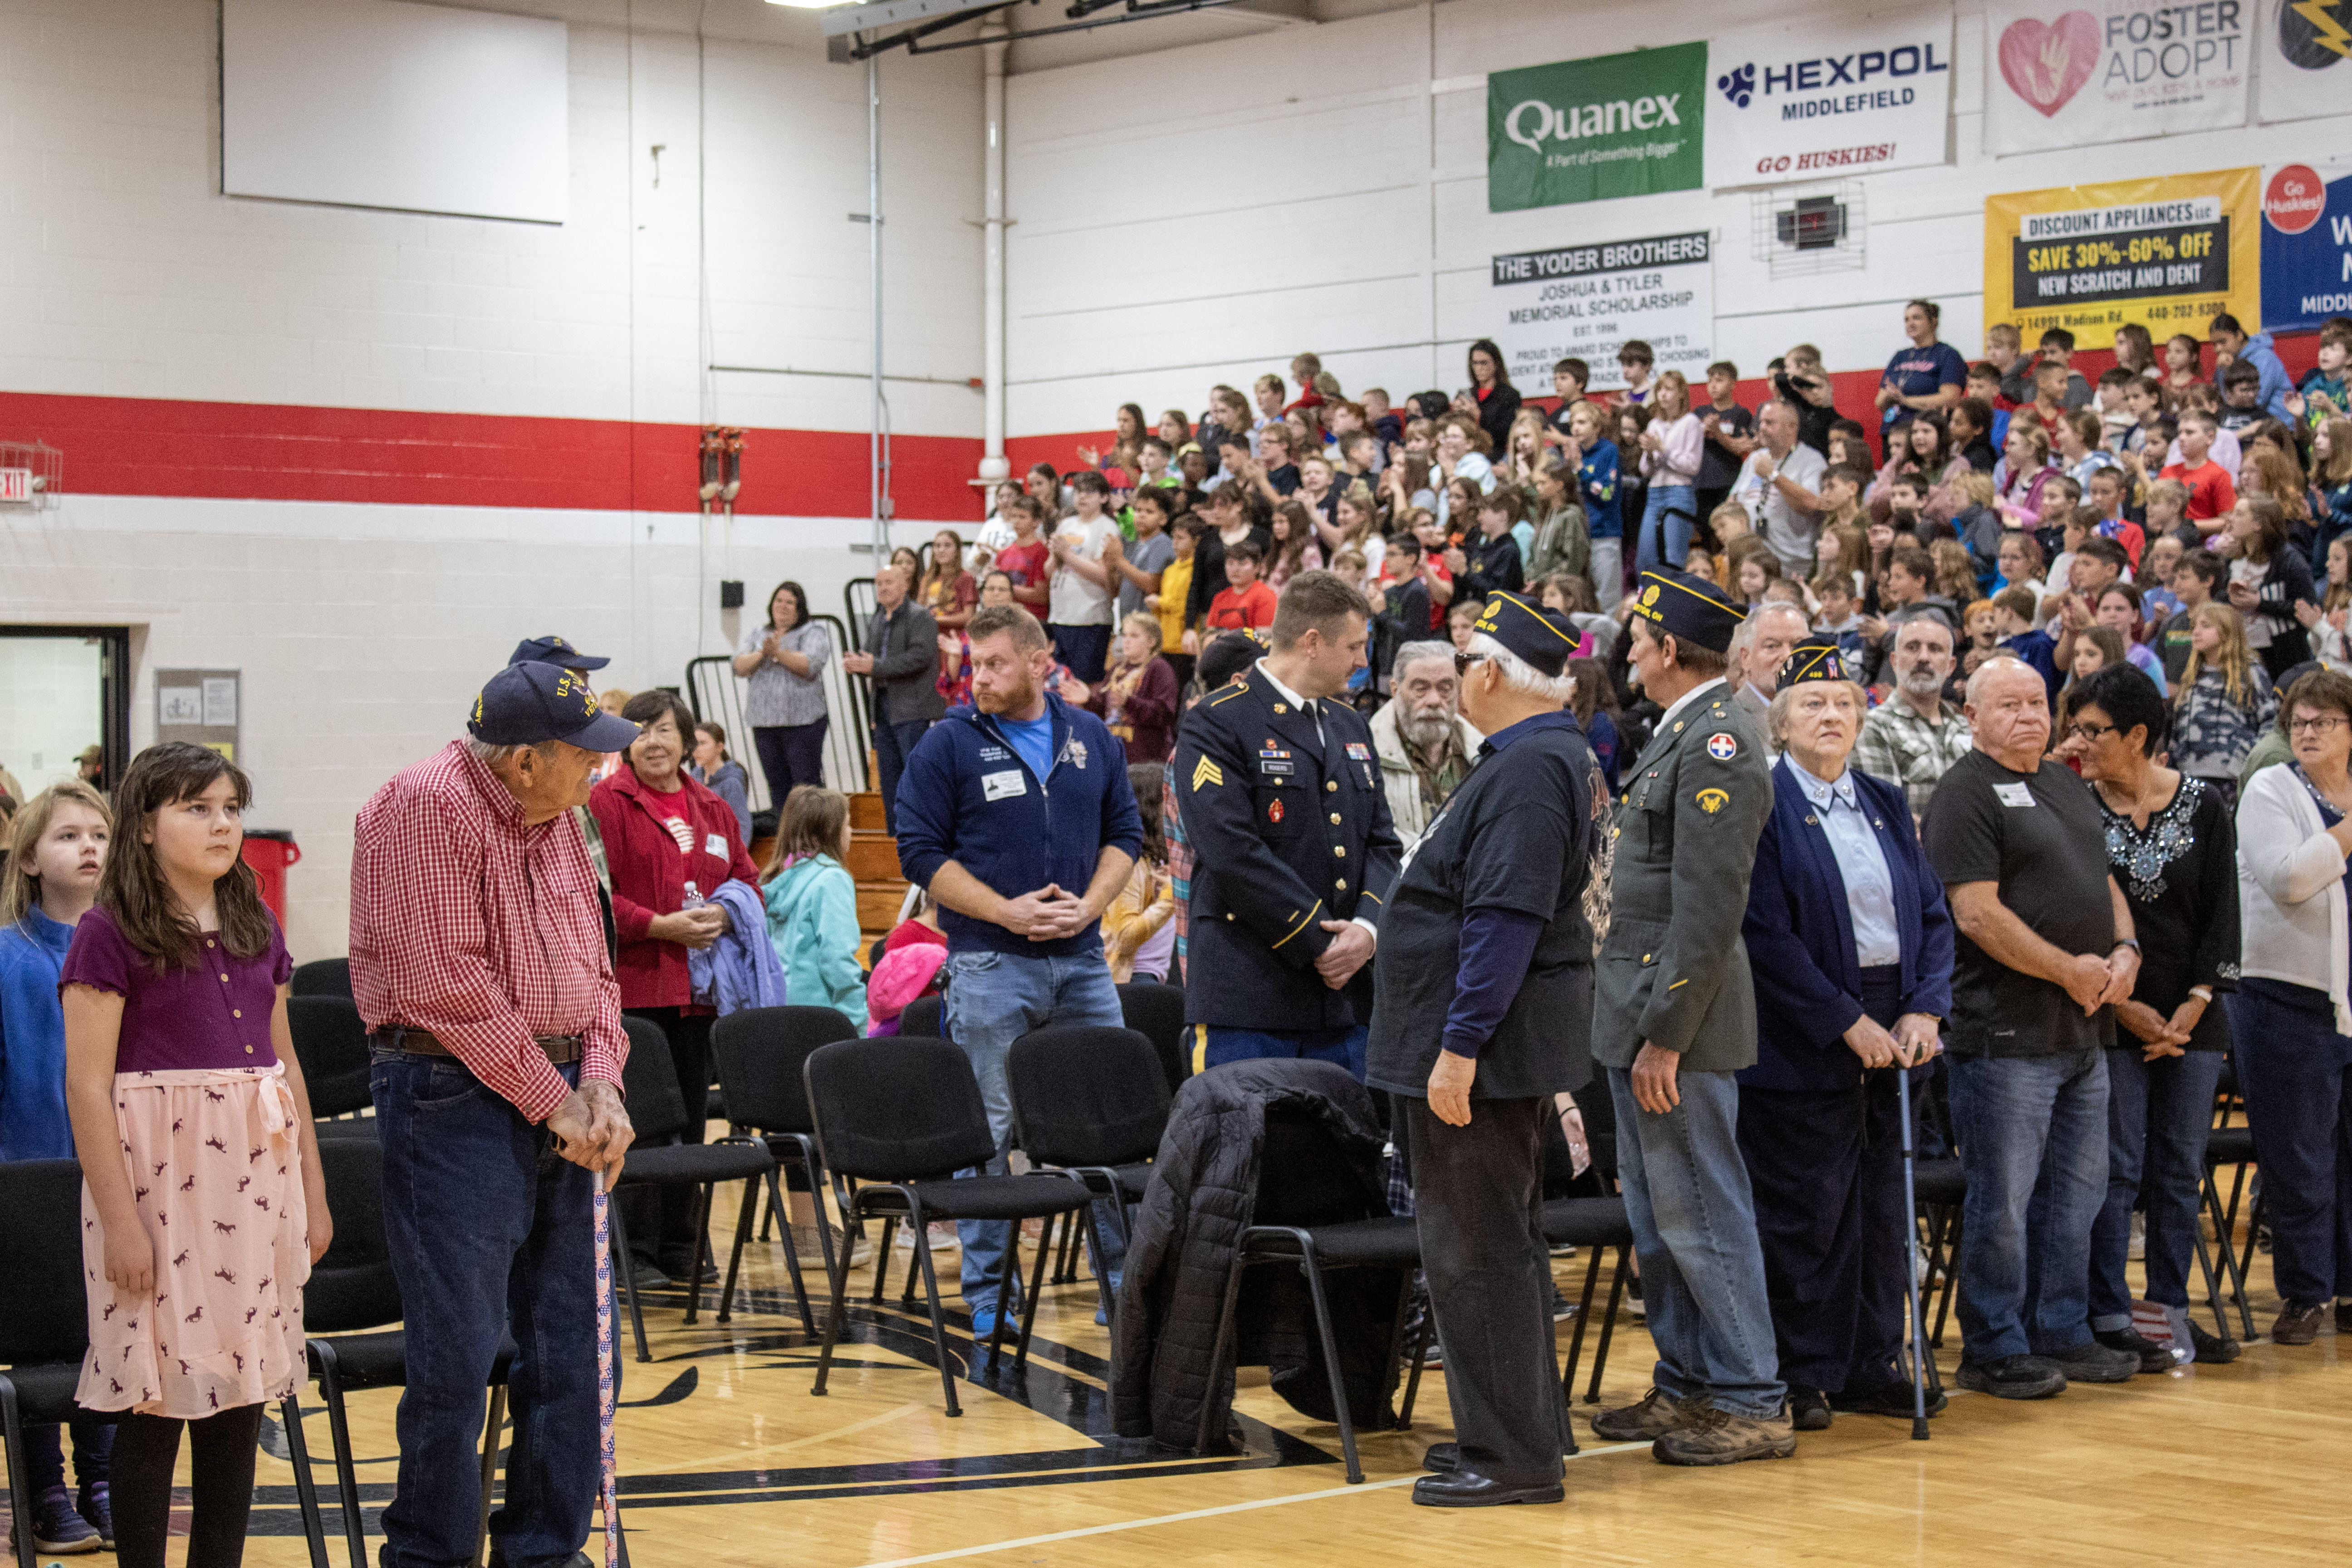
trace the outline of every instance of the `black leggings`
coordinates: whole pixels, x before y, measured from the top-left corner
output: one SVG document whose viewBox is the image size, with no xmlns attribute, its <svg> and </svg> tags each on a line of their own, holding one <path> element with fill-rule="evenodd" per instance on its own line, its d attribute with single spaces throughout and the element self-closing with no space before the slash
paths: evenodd
<svg viewBox="0 0 2352 1568">
<path fill-rule="evenodd" d="M 255 1457 L 263 1405 L 227 1408 L 209 1417 L 184 1423 L 191 1435 L 192 1515 L 185 1568 L 236 1568 L 241 1562 L 255 1477 Z M 125 1412 L 117 1425 L 111 1465 L 111 1505 L 121 1568 L 163 1568 L 170 1529 L 172 1479 L 181 1440 L 182 1420 Z"/>
</svg>

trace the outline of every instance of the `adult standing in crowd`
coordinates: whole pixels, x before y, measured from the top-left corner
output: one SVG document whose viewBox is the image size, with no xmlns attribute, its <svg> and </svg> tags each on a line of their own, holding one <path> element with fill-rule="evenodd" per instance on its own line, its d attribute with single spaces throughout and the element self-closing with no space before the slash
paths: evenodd
<svg viewBox="0 0 2352 1568">
<path fill-rule="evenodd" d="M 2324 669 L 2302 675 L 2287 692 L 2284 715 L 2294 759 L 2252 775 L 2238 813 L 2239 875 L 2244 917 L 2241 987 L 2228 1000 L 2237 1067 L 2268 1201 L 2274 1280 L 2283 1305 L 2271 1334 L 2278 1344 L 2308 1345 L 2318 1333 L 2330 1299 L 2352 1293 L 2352 998 L 2347 998 L 2347 965 L 2352 965 L 2352 925 L 2347 918 L 2347 862 L 2352 841 L 2352 677 Z"/>
<path fill-rule="evenodd" d="M 1970 680 L 1967 710 L 1976 747 L 1949 769 L 1927 807 L 1922 837 L 1946 888 L 1958 931 L 1948 1044 L 1953 1118 L 1967 1178 L 1960 1258 L 1961 1387 L 2014 1400 L 2060 1394 L 2070 1381 L 2121 1382 L 2138 1370 L 2138 1357 L 2098 1343 L 2088 1325 L 2090 1230 L 2105 1198 L 2108 1094 L 2105 1051 L 2113 1040 L 2112 1005 L 2131 996 L 2140 962 L 2129 908 L 2108 867 L 2102 819 L 2088 787 L 2064 765 L 2046 756 L 2052 717 L 2042 677 L 2021 662 L 2002 658 L 1983 665 Z"/>
<path fill-rule="evenodd" d="M 970 622 L 973 700 L 922 737 L 908 762 L 898 855 L 905 875 L 932 895 L 950 947 L 944 1024 L 972 1062 L 998 1150 L 988 1169 L 1002 1175 L 1013 1124 L 1004 1058 L 1019 1036 L 1046 1026 L 1119 1026 L 1123 1014 L 1100 942 L 1099 915 L 1126 883 L 1144 840 L 1120 746 L 1099 720 L 1045 689 L 1054 657 L 1044 626 L 1018 605 L 982 608 Z M 962 1286 L 975 1334 L 985 1337 L 1015 1301 L 1000 1301 L 998 1281 L 1013 1231 L 1005 1221 L 960 1220 Z M 1097 1214 L 1106 1248 L 1123 1256 L 1123 1240 L 1108 1203 Z M 1097 1258 L 1097 1266 L 1115 1277 L 1119 1258 Z"/>
<path fill-rule="evenodd" d="M 1422 1254 L 1445 1359 L 1455 1444 L 1438 1446 L 1424 1462 L 1441 1472 L 1415 1482 L 1416 1504 L 1457 1507 L 1562 1500 L 1562 1452 L 1573 1443 L 1561 1391 L 1553 1375 L 1552 1287 L 1541 1223 L 1545 1129 L 1558 1114 L 1554 1097 L 1589 1081 L 1593 933 L 1583 907 L 1589 865 L 1606 804 L 1599 769 L 1571 713 L 1566 664 L 1580 638 L 1570 622 L 1516 595 L 1498 592 L 1486 602 L 1465 654 L 1465 702 L 1486 733 L 1479 762 L 1391 889 L 1378 971 L 1368 1082 L 1395 1096 L 1407 1128 Z"/>
<path fill-rule="evenodd" d="M 2092 1232 L 2090 1326 L 2102 1343 L 2137 1355 L 2145 1371 L 2169 1370 L 2172 1353 L 2136 1332 L 2127 1268 L 2134 1207 L 2146 1206 L 2146 1298 L 2166 1309 L 2174 1347 L 2191 1347 L 2200 1362 L 2227 1362 L 2239 1354 L 2235 1343 L 2205 1334 L 2189 1317 L 2188 1278 L 2198 1235 L 2205 1148 L 2223 1053 L 2231 1045 L 2225 1013 L 2213 998 L 2237 988 L 2241 931 L 2234 828 L 2222 793 L 2156 760 L 2165 742 L 2167 708 L 2151 682 L 2127 669 L 2109 668 L 2079 683 L 2069 695 L 2061 757 L 2076 762 L 2100 809 L 2109 864 L 2129 906 L 2143 956 L 2132 997 L 2116 1004 L 2116 1021 L 2129 1034 L 2108 1051 L 2109 1124 L 2106 1197 Z"/>
<path fill-rule="evenodd" d="M 1471 386 L 1454 396 L 1453 408 L 1475 421 L 1489 438 L 1493 453 L 1507 454 L 1509 431 L 1522 402 L 1522 396 L 1509 381 L 1502 351 L 1492 340 L 1482 339 L 1474 342 L 1467 350 L 1466 362 Z"/>
<path fill-rule="evenodd" d="M 1853 764 L 1864 773 L 1903 787 L 1913 818 L 1922 817 L 1939 780 L 1972 746 L 1972 733 L 1964 713 L 1943 697 L 1956 666 L 1955 640 L 1950 626 L 1939 614 L 1918 614 L 1907 617 L 1893 631 L 1891 664 L 1895 691 L 1867 714 L 1854 748 Z"/>
<path fill-rule="evenodd" d="M 1733 485 L 1730 498 L 1739 502 L 1756 520 L 1756 528 L 1780 563 L 1784 573 L 1803 580 L 1812 575 L 1823 505 L 1818 493 L 1827 465 L 1822 453 L 1798 441 L 1799 415 L 1793 404 L 1777 400 L 1766 403 L 1758 415 L 1758 446 L 1748 455 Z"/>
<path fill-rule="evenodd" d="M 1766 1280 L 1748 1176 L 1738 1151 L 1738 1071 L 1757 1061 L 1756 1009 L 1747 951 L 1738 937 L 1757 843 L 1774 800 L 1761 740 L 1725 685 L 1728 647 L 1742 615 L 1714 585 L 1675 570 L 1643 572 L 1629 624 L 1629 658 L 1646 696 L 1664 708 L 1633 771 L 1617 818 L 1609 932 L 1598 965 L 1591 1051 L 1607 1071 L 1619 1131 L 1620 1170 L 1657 1356 L 1652 1389 L 1639 1403 L 1595 1416 L 1592 1430 L 1611 1441 L 1652 1440 L 1654 1458 L 1676 1465 L 1713 1465 L 1790 1455 L 1795 1447 L 1771 1337 Z"/>
<path fill-rule="evenodd" d="M 1456 650 L 1449 643 L 1425 640 L 1404 643 L 1396 652 L 1391 697 L 1372 715 L 1370 724 L 1392 827 L 1402 842 L 1409 846 L 1420 838 L 1476 762 L 1483 737 L 1458 711 L 1459 677 L 1455 669 Z"/>
<path fill-rule="evenodd" d="M 572 809 L 586 804 L 599 756 L 628 747 L 637 727 L 598 710 L 595 695 L 575 674 L 526 662 L 491 677 L 461 740 L 396 775 L 358 813 L 352 853 L 350 950 L 354 1000 L 371 1032 L 373 1094 L 382 1135 L 384 1233 L 407 1329 L 406 1383 L 398 1406 L 396 1491 L 382 1515 L 387 1562 L 464 1563 L 477 1552 L 484 1503 L 478 1456 L 489 1373 L 507 1337 L 524 1348 L 509 1385 L 514 1423 L 507 1504 L 488 1519 L 493 1546 L 510 1563 L 565 1563 L 585 1542 L 601 1481 L 592 1180 L 616 1178 L 633 1135 L 619 1090 L 628 1045 L 596 907 L 595 883 Z"/>
<path fill-rule="evenodd" d="M 1760 735 L 1765 736 L 1768 759 L 1778 752 L 1778 740 L 1770 730 L 1767 715 L 1783 664 L 1794 648 L 1809 635 L 1808 617 L 1800 606 L 1775 600 L 1750 609 L 1733 643 L 1739 680 L 1733 697 Z"/>
<path fill-rule="evenodd" d="M 1908 426 L 1918 415 L 1946 412 L 1959 401 L 1967 382 L 1968 365 L 1958 350 L 1937 340 L 1941 308 L 1930 301 L 1914 298 L 1904 308 L 1904 329 L 1911 343 L 1891 358 L 1874 399 L 1881 412 L 1882 456 L 1890 461 L 1895 457 L 1894 433 Z"/>
<path fill-rule="evenodd" d="M 931 614 L 910 600 L 908 573 L 898 566 L 885 566 L 875 574 L 877 611 L 867 625 L 865 650 L 844 656 L 844 669 L 872 678 L 873 735 L 887 832 L 897 834 L 896 797 L 908 755 L 946 707 L 936 681 L 938 631 Z"/>
<path fill-rule="evenodd" d="M 772 804 L 779 808 L 797 784 L 823 785 L 824 746 L 830 717 L 821 672 L 834 652 L 829 629 L 811 618 L 804 590 L 797 582 L 785 580 L 771 591 L 766 622 L 747 628 L 732 663 L 734 673 L 748 682 L 743 708 Z"/>
<path fill-rule="evenodd" d="M 613 883 L 614 913 L 619 945 L 616 970 L 623 1009 L 658 1026 L 666 1040 L 688 1119 L 682 1141 L 699 1145 L 705 1138 L 704 1106 L 713 1077 L 709 1041 L 717 1011 L 693 996 L 688 955 L 712 946 L 732 929 L 732 916 L 715 897 L 722 882 L 738 881 L 758 896 L 759 880 L 731 807 L 685 770 L 692 713 L 676 694 L 657 688 L 633 695 L 621 716 L 638 728 L 620 768 L 595 787 L 589 803 L 601 834 Z M 693 1187 L 675 1186 L 626 1194 L 628 1231 L 640 1289 L 689 1281 L 699 1265 Z"/>
<path fill-rule="evenodd" d="M 608 957 L 617 966 L 618 936 L 613 915 L 611 875 L 601 831 L 593 814 L 583 803 L 571 812 L 581 831 L 597 884 L 597 894 Z M 541 663 L 572 672 L 583 685 L 593 688 L 590 674 L 609 665 L 610 658 L 584 654 L 558 634 L 521 641 L 509 657 L 509 664 Z M 617 718 L 630 694 L 624 692 L 608 692 L 598 695 L 599 708 Z M 600 758 L 597 779 L 620 763 L 617 755 Z"/>
<path fill-rule="evenodd" d="M 1296 577 L 1283 593 L 1272 627 L 1272 651 L 1244 679 L 1209 696 L 1181 725 L 1173 766 L 1185 835 L 1193 854 L 1188 948 L 1217 982 L 1186 988 L 1185 1021 L 1197 1030 L 1198 1070 L 1255 1057 L 1310 1058 L 1337 1062 L 1363 1079 L 1373 954 L 1382 904 L 1400 856 L 1368 725 L 1343 699 L 1352 673 L 1364 665 L 1370 608 L 1360 592 L 1331 572 L 1312 570 Z"/>
<path fill-rule="evenodd" d="M 1908 1417 L 1916 1398 L 1900 1360 L 1907 1265 L 1901 1093 L 1893 1074 L 1922 1066 L 1939 1051 L 1939 1021 L 1949 1010 L 1953 935 L 1941 885 L 1921 848 L 1900 787 L 1850 767 L 1868 699 L 1833 640 L 1801 642 L 1788 657 L 1768 715 L 1780 754 L 1772 770 L 1773 810 L 1758 846 L 1742 931 L 1757 994 L 1759 1061 L 1739 1074 L 1738 1144 L 1753 1187 L 1780 1368 L 1795 1430 L 1827 1429 L 1833 1410 Z"/>
</svg>

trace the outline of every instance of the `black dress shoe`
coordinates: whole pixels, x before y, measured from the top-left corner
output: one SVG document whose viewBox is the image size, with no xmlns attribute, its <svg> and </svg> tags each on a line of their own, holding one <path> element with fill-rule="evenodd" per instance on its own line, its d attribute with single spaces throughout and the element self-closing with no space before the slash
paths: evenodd
<svg viewBox="0 0 2352 1568">
<path fill-rule="evenodd" d="M 1465 1508 L 1522 1503 L 1552 1503 L 1564 1501 L 1564 1485 L 1558 1480 L 1533 1486 L 1512 1486 L 1473 1472 L 1458 1469 L 1447 1474 L 1425 1476 L 1414 1481 L 1412 1501 L 1421 1506 Z"/>
<path fill-rule="evenodd" d="M 1460 1453 L 1458 1442 L 1440 1442 L 1432 1445 L 1425 1452 L 1423 1460 L 1423 1469 L 1437 1473 L 1451 1473 L 1458 1469 L 1460 1465 Z"/>
<path fill-rule="evenodd" d="M 1821 1389 L 1793 1385 L 1788 1386 L 1786 1400 L 1793 1431 L 1818 1431 L 1829 1429 L 1832 1424 L 1832 1405 Z"/>
<path fill-rule="evenodd" d="M 1827 1396 L 1833 1411 L 1909 1419 L 1916 1414 L 1914 1385 L 1908 1383 L 1878 1385 L 1860 1389 L 1850 1388 Z M 1931 1417 L 1942 1414 L 1949 1401 L 1941 1389 L 1930 1389 L 1925 1413 Z"/>
</svg>

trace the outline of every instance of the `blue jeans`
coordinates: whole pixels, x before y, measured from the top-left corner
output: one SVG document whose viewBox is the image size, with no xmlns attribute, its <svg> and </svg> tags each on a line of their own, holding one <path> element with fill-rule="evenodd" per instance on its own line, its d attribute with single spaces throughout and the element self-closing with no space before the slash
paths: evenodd
<svg viewBox="0 0 2352 1568">
<path fill-rule="evenodd" d="M 1696 492 L 1689 486 L 1653 486 L 1647 492 L 1638 540 L 1637 569 L 1646 570 L 1664 563 L 1680 569 L 1685 559 L 1696 527 Z"/>
<path fill-rule="evenodd" d="M 2275 982 L 2253 981 L 2226 997 L 2234 1051 L 2273 1239 L 2273 1264 L 2275 1287 L 2283 1300 L 2324 1303 L 2336 1295 L 2352 1295 L 2352 1039 L 2336 1033 L 2325 995 L 2305 988 L 2280 988 L 2313 998 L 2312 1008 L 2293 1007 L 2261 992 Z"/>
<path fill-rule="evenodd" d="M 2131 1327 L 2132 1293 L 2126 1277 L 2131 1211 L 2143 1200 L 2147 1222 L 2145 1256 L 2147 1301 L 2184 1310 L 2189 1303 L 2187 1281 L 2198 1232 L 2204 1153 L 2222 1058 L 2219 1051 L 2193 1051 L 2147 1062 L 2137 1042 L 2108 1051 L 2108 1176 L 2105 1197 L 2091 1232 L 2090 1325 L 2100 1333 Z"/>
<path fill-rule="evenodd" d="M 397 1412 L 399 1462 L 395 1497 L 384 1511 L 381 1568 L 457 1568 L 474 1559 L 480 1503 L 478 1457 L 487 1386 L 501 1338 L 510 1333 L 519 1349 L 509 1384 L 514 1428 L 502 1508 L 489 1515 L 491 1542 L 510 1568 L 554 1568 L 583 1548 L 601 1484 L 592 1174 L 554 1155 L 547 1135 L 457 1061 L 378 1048 L 373 1052 L 372 1086 L 383 1158 L 383 1208 L 389 1259 L 401 1289 L 408 1379 Z M 559 1070 L 576 1084 L 577 1065 Z"/>
<path fill-rule="evenodd" d="M 1634 1238 L 1650 1332 L 1659 1355 L 1653 1382 L 1678 1403 L 1701 1398 L 1731 1414 L 1762 1420 L 1776 1415 L 1784 1400 L 1749 1179 L 1738 1143 L 1738 1087 L 1732 1072 L 1679 1071 L 1679 1105 L 1663 1115 L 1642 1110 L 1634 1097 L 1628 1070 L 1611 1067 L 1608 1076 L 1619 1128 L 1619 1175 Z"/>
<path fill-rule="evenodd" d="M 872 724 L 870 731 L 880 772 L 879 785 L 886 813 L 886 831 L 895 837 L 895 798 L 909 756 L 933 721 L 927 719 L 891 724 L 878 719 Z M 887 701 L 877 694 L 877 701 Z"/>
<path fill-rule="evenodd" d="M 978 1080 L 997 1152 L 987 1168 L 993 1174 L 1005 1174 L 1013 1115 L 1004 1061 L 1014 1040 L 1030 1030 L 1051 1026 L 1124 1026 L 1123 1010 L 1107 963 L 1099 952 L 1070 956 L 1024 956 L 989 950 L 951 954 L 943 970 L 948 979 L 943 1009 L 949 1036 L 967 1054 Z M 998 1307 L 998 1279 L 1013 1236 L 1010 1221 L 958 1221 L 961 1255 L 961 1282 L 968 1311 Z M 1095 1203 L 1095 1223 L 1108 1256 L 1096 1258 L 1097 1270 L 1107 1282 L 1115 1282 L 1124 1258 L 1127 1239 L 1118 1231 L 1117 1205 L 1105 1198 Z"/>
<path fill-rule="evenodd" d="M 1206 1025 L 1199 1027 L 1201 1051 L 1195 1065 L 1197 1071 L 1233 1061 L 1264 1059 L 1296 1059 L 1325 1061 L 1342 1066 L 1360 1083 L 1367 1077 L 1368 1026 L 1302 1031 L 1265 1031 Z"/>
<path fill-rule="evenodd" d="M 2097 1050 L 2034 1058 L 1952 1058 L 1950 1064 L 1951 1109 L 1967 1184 L 1959 1258 L 1958 1303 L 1965 1360 L 1984 1364 L 2014 1354 L 2059 1353 L 2088 1341 L 2091 1232 L 2107 1191 L 2108 1089 L 2105 1052 Z"/>
</svg>

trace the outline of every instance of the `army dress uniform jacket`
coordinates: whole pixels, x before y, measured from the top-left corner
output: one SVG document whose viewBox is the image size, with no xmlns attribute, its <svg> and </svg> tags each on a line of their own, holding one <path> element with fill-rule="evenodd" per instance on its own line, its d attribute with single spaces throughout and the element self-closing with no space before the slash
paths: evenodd
<svg viewBox="0 0 2352 1568">
<path fill-rule="evenodd" d="M 1644 1040 L 1680 1053 L 1684 1071 L 1734 1071 L 1757 1061 L 1757 1014 L 1742 926 L 1757 845 L 1776 798 L 1763 742 L 1725 684 L 1703 691 L 1660 727 L 1625 779 L 1616 817 L 1610 925 L 1597 967 L 1592 1054 L 1604 1066 L 1629 1069 Z"/>
<path fill-rule="evenodd" d="M 1321 922 L 1362 919 L 1378 927 L 1386 894 L 1398 868 L 1401 845 L 1391 825 L 1370 727 L 1360 715 L 1336 698 L 1320 701 L 1321 729 L 1254 666 L 1244 679 L 1213 693 L 1184 716 L 1171 764 L 1183 830 L 1196 861 L 1191 882 L 1185 1022 L 1276 1032 L 1341 1029 L 1370 1023 L 1372 965 L 1367 962 L 1345 988 L 1332 990 L 1313 967 L 1332 938 Z"/>
</svg>

